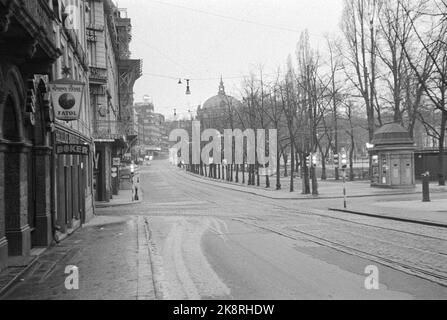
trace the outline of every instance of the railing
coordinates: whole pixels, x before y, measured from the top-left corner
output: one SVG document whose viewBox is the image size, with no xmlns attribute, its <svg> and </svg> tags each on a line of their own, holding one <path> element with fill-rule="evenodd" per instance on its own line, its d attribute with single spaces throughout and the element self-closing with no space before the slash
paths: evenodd
<svg viewBox="0 0 447 320">
<path fill-rule="evenodd" d="M 99 120 L 94 122 L 93 131 L 93 135 L 95 139 L 108 139 L 110 140 L 119 139 L 123 137 L 122 127 L 122 123 L 120 121 L 112 120 L 111 121 L 105 120 Z"/>
<path fill-rule="evenodd" d="M 89 75 L 90 81 L 91 81 L 103 84 L 103 83 L 107 83 L 108 76 L 107 73 L 107 69 L 95 67 L 90 66 L 89 71 L 90 69 L 90 77 Z"/>
<path fill-rule="evenodd" d="M 138 135 L 137 129 L 131 122 L 127 122 L 115 120 L 98 120 L 94 122 L 93 131 L 93 135 L 95 139 L 120 139 L 124 136 L 133 136 Z"/>
<path fill-rule="evenodd" d="M 88 25 L 87 28 L 89 30 L 100 32 L 103 32 L 104 30 L 104 25 L 96 24 L 91 23 L 91 24 Z"/>
</svg>

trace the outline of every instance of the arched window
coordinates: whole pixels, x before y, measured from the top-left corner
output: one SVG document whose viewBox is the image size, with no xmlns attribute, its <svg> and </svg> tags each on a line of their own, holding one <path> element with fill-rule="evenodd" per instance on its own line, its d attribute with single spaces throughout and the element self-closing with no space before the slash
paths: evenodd
<svg viewBox="0 0 447 320">
<path fill-rule="evenodd" d="M 4 139 L 14 142 L 20 142 L 20 132 L 18 127 L 17 116 L 15 110 L 16 110 L 14 101 L 11 95 L 9 95 L 5 102 L 3 120 L 3 135 Z"/>
</svg>

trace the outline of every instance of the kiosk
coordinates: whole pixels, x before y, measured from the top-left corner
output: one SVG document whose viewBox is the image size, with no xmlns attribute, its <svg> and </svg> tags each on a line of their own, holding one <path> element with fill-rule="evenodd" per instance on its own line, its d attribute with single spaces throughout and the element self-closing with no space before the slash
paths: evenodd
<svg viewBox="0 0 447 320">
<path fill-rule="evenodd" d="M 415 188 L 414 159 L 414 154 L 415 148 L 414 143 L 407 130 L 397 123 L 391 123 L 385 125 L 376 131 L 372 142 L 374 146 L 370 151 L 372 159 L 372 172 L 371 187 L 397 188 Z"/>
</svg>

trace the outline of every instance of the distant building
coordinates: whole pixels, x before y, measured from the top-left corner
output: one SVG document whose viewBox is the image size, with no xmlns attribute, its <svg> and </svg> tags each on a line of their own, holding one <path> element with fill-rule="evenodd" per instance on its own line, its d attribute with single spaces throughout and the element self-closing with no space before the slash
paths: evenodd
<svg viewBox="0 0 447 320">
<path fill-rule="evenodd" d="M 202 106 L 198 108 L 197 113 L 197 117 L 201 124 L 202 128 L 213 128 L 219 130 L 230 128 L 229 125 L 232 120 L 234 121 L 237 119 L 231 119 L 232 116 L 234 116 L 234 110 L 237 109 L 242 108 L 242 103 L 238 100 L 231 96 L 226 94 L 224 84 L 222 79 L 221 79 L 217 95 L 212 97 L 205 101 L 205 102 Z"/>
<path fill-rule="evenodd" d="M 167 139 L 164 115 L 154 112 L 154 105 L 147 101 L 145 102 L 135 104 L 134 108 L 138 116 L 138 148 L 140 151 L 140 156 L 166 151 L 166 143 Z"/>
</svg>

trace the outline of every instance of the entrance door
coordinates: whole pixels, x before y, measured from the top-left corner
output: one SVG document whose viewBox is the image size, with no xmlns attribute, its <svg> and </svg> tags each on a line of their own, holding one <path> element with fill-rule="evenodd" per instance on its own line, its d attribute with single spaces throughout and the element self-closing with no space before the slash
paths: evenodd
<svg viewBox="0 0 447 320">
<path fill-rule="evenodd" d="M 36 226 L 36 181 L 36 159 L 34 155 L 34 151 L 30 151 L 28 154 L 28 212 L 28 222 L 32 235 L 35 230 Z M 33 239 L 33 236 L 30 237 Z"/>
<path fill-rule="evenodd" d="M 400 185 L 401 183 L 401 176 L 400 172 L 401 168 L 401 163 L 400 159 L 392 159 L 391 162 L 391 184 L 394 185 Z"/>
<path fill-rule="evenodd" d="M 406 156 L 401 159 L 401 184 L 404 185 L 411 185 L 413 184 L 413 180 L 412 161 L 411 156 Z"/>
</svg>

